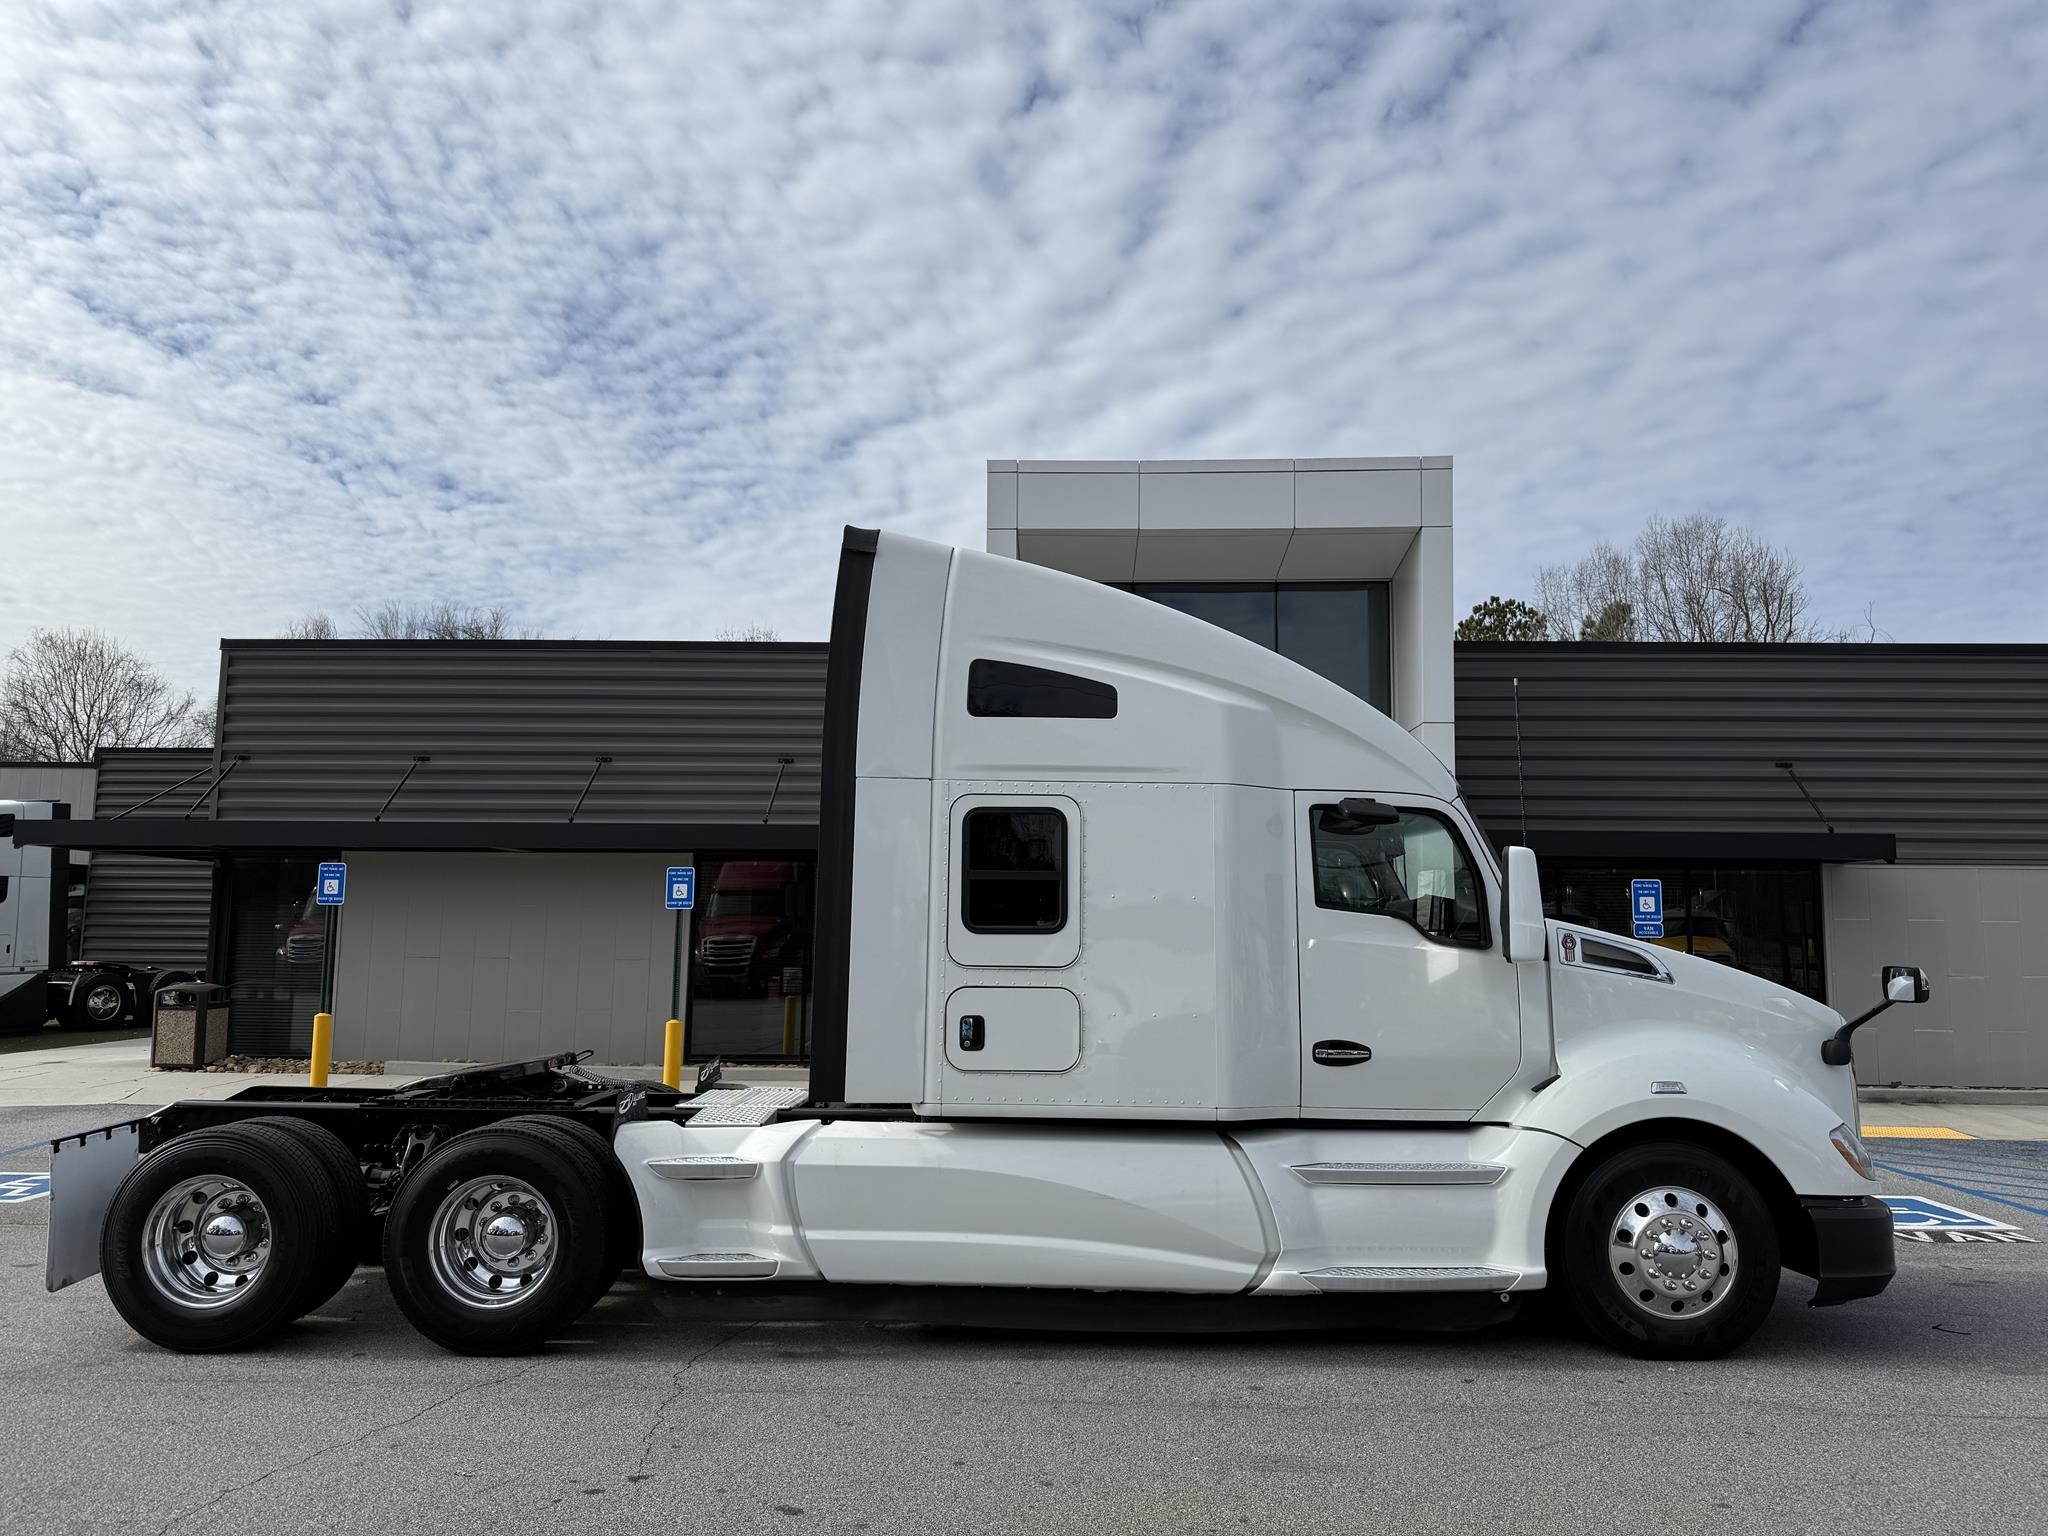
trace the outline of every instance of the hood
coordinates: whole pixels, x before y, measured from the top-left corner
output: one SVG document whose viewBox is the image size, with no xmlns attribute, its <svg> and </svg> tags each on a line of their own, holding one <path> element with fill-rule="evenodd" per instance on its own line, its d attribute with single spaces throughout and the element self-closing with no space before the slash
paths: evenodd
<svg viewBox="0 0 2048 1536">
<path fill-rule="evenodd" d="M 789 920 L 785 916 L 777 914 L 742 915 L 705 917 L 698 925 L 698 939 L 713 937 L 750 936 L 759 939 L 770 935 L 784 928 Z"/>
<path fill-rule="evenodd" d="M 1821 1060 L 1821 1043 L 1842 1026 L 1841 1014 L 1781 983 L 1721 962 L 1570 924 L 1554 924 L 1552 954 L 1556 957 L 1563 934 L 1571 933 L 1648 957 L 1670 978 L 1669 991 L 1645 980 L 1629 980 L 1611 999 L 1627 1013 L 1691 1030 L 1708 1031 L 1732 1038 L 1756 1056 L 1768 1058 L 1773 1073 L 1798 1082 L 1837 1110 L 1847 1124 L 1856 1125 L 1855 1080 L 1851 1069 L 1830 1067 Z M 1572 1028 L 1573 1020 L 1562 1015 L 1557 1022 L 1561 1036 Z M 1580 970 L 1590 980 L 1599 974 L 1594 967 Z"/>
</svg>

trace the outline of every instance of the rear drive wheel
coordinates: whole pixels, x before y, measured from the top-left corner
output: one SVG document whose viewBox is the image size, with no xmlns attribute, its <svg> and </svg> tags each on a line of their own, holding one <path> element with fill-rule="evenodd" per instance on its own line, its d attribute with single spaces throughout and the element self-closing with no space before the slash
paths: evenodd
<svg viewBox="0 0 2048 1536">
<path fill-rule="evenodd" d="M 385 1273 L 399 1307 L 422 1335 L 452 1351 L 476 1356 L 528 1352 L 571 1326 L 609 1282 L 613 1239 L 609 1191 L 601 1167 L 586 1149 L 526 1131 L 495 1126 L 459 1135 L 434 1152 L 400 1188 L 385 1225 Z"/>
<path fill-rule="evenodd" d="M 125 1178 L 111 1201 L 101 1236 L 101 1268 L 110 1301 L 131 1327 L 157 1345 L 182 1352 L 212 1352 L 243 1347 L 300 1314 L 306 1292 L 328 1264 L 339 1214 L 323 1166 L 304 1144 L 271 1128 L 242 1125 L 181 1136 L 143 1159 Z"/>
<path fill-rule="evenodd" d="M 596 1163 L 610 1195 L 610 1215 L 614 1240 L 611 1266 L 599 1296 L 609 1289 L 620 1273 L 630 1269 L 638 1273 L 641 1262 L 642 1236 L 638 1200 L 624 1167 L 605 1137 L 583 1122 L 559 1116 L 531 1115 L 500 1122 L 498 1128 L 524 1130 L 584 1149 Z"/>
<path fill-rule="evenodd" d="M 338 1220 L 326 1247 L 323 1266 L 310 1278 L 294 1318 L 316 1310 L 334 1297 L 354 1272 L 367 1241 L 370 1225 L 367 1194 L 361 1164 L 344 1142 L 329 1129 L 310 1121 L 289 1116 L 263 1116 L 241 1123 L 246 1127 L 266 1127 L 295 1140 L 318 1159 L 335 1198 Z"/>
<path fill-rule="evenodd" d="M 107 972 L 93 972 L 74 986 L 60 1021 L 64 1028 L 79 1030 L 108 1030 L 117 1028 L 129 1010 L 129 996 L 127 987 L 118 976 Z"/>
<path fill-rule="evenodd" d="M 1619 1350 L 1653 1360 L 1715 1358 L 1743 1344 L 1763 1322 L 1775 1300 L 1780 1278 L 1780 1244 L 1768 1206 L 1751 1181 L 1729 1161 L 1703 1148 L 1669 1141 L 1624 1149 L 1605 1160 L 1578 1188 L 1566 1215 L 1561 1254 L 1566 1286 L 1579 1321 L 1598 1339 Z"/>
</svg>

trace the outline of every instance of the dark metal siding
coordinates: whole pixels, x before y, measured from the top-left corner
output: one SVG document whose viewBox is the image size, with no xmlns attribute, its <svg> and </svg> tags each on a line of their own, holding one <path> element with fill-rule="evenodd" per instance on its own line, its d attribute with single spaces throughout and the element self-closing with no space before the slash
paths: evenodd
<svg viewBox="0 0 2048 1536">
<path fill-rule="evenodd" d="M 246 752 L 217 792 L 220 819 L 373 818 L 417 754 L 428 755 L 385 816 L 401 820 L 551 821 L 568 819 L 599 752 L 609 754 L 577 821 L 758 821 L 766 809 L 781 755 L 794 758 L 775 800 L 775 822 L 811 822 L 817 818 L 826 647 L 821 644 L 526 642 L 224 641 L 219 747 L 225 761 Z"/>
<path fill-rule="evenodd" d="M 84 958 L 196 969 L 206 965 L 212 882 L 211 861 L 108 853 L 93 855 L 87 878 L 82 948 Z M 105 749 L 98 756 L 95 807 L 100 817 L 111 818 L 211 764 L 213 754 L 207 749 Z M 182 817 L 207 780 L 203 777 L 181 790 L 133 812 L 131 819 Z"/>
<path fill-rule="evenodd" d="M 1535 644 L 1460 644 L 1455 655 L 1458 771 L 1469 805 L 1496 840 L 1512 840 L 1519 824 L 1510 679 L 1518 676 L 1529 823 L 1533 832 L 1582 831 L 1818 833 L 1823 825 L 1776 762 L 1790 759 L 1838 833 L 1895 833 L 1900 863 L 2048 864 L 2048 646 Z"/>
</svg>

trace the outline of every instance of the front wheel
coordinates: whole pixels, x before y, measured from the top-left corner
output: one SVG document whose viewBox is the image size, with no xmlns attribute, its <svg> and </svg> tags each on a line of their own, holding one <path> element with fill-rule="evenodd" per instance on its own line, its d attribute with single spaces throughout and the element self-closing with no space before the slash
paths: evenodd
<svg viewBox="0 0 2048 1536">
<path fill-rule="evenodd" d="M 1590 1333 L 1613 1348 L 1647 1359 L 1709 1359 L 1744 1344 L 1768 1315 L 1779 1286 L 1781 1258 L 1777 1230 L 1765 1201 L 1750 1180 L 1733 1164 L 1707 1149 L 1676 1142 L 1629 1147 L 1606 1159 L 1580 1184 L 1567 1211 L 1558 1258 L 1574 1312 Z"/>
</svg>

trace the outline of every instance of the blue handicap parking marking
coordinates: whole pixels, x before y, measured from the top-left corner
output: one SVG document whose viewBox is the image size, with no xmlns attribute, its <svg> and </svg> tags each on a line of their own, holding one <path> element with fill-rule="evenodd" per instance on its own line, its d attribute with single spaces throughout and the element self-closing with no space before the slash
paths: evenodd
<svg viewBox="0 0 2048 1536">
<path fill-rule="evenodd" d="M 0 1204 L 22 1203 L 47 1197 L 50 1191 L 50 1173 L 44 1172 L 0 1173 Z"/>
<path fill-rule="evenodd" d="M 1920 1196 L 1884 1195 L 1880 1197 L 1892 1212 L 1896 1237 L 1920 1243 L 2033 1243 L 2037 1241 L 2006 1222 Z"/>
<path fill-rule="evenodd" d="M 1946 1204 L 1922 1197 L 1885 1195 L 1880 1197 L 1893 1213 L 1895 1226 L 1905 1228 L 1999 1228 L 2006 1224 Z"/>
</svg>

